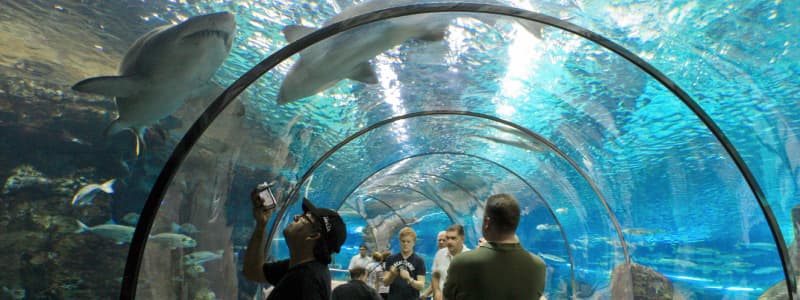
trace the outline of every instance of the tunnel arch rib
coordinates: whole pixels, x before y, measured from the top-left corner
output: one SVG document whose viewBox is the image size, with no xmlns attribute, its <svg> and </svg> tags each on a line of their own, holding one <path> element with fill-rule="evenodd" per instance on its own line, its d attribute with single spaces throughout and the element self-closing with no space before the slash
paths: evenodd
<svg viewBox="0 0 800 300">
<path fill-rule="evenodd" d="M 507 167 L 489 159 L 476 155 L 458 152 L 429 152 L 409 156 L 395 161 L 373 173 L 377 173 L 393 165 L 406 160 L 425 156 L 436 155 L 457 155 L 466 156 L 480 160 L 496 166 L 507 172 L 522 182 L 540 199 L 547 209 L 559 229 L 559 232 L 565 244 L 565 250 L 567 254 L 570 270 L 571 278 L 571 282 L 575 283 L 574 266 L 574 260 L 565 231 L 558 217 L 553 210 L 549 203 L 539 191 L 520 175 Z M 344 197 L 346 199 L 362 184 L 369 179 L 372 175 L 368 176 Z M 477 205 L 482 205 L 478 201 Z"/>
<path fill-rule="evenodd" d="M 769 226 L 780 256 L 788 291 L 789 299 L 793 299 L 796 292 L 795 280 L 786 245 L 774 215 L 763 191 L 748 166 L 728 138 L 704 110 L 682 89 L 674 82 L 654 67 L 623 47 L 592 31 L 553 17 L 516 8 L 495 5 L 470 3 L 438 4 L 433 3 L 403 6 L 373 12 L 332 24 L 309 34 L 279 50 L 256 65 L 238 79 L 214 100 L 187 132 L 173 151 L 155 182 L 144 206 L 132 240 L 122 280 L 120 299 L 135 299 L 138 277 L 147 240 L 161 202 L 176 173 L 194 145 L 217 116 L 242 92 L 265 73 L 298 52 L 326 38 L 355 27 L 385 19 L 424 13 L 445 12 L 475 12 L 515 17 L 545 24 L 570 32 L 596 43 L 628 60 L 658 81 L 681 100 L 715 136 L 737 166 L 756 199 Z"/>
</svg>

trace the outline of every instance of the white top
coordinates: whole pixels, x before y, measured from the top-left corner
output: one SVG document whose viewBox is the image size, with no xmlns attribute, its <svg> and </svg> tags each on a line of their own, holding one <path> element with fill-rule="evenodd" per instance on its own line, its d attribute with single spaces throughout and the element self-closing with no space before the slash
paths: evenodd
<svg viewBox="0 0 800 300">
<path fill-rule="evenodd" d="M 362 267 L 366 269 L 369 263 L 373 262 L 372 258 L 369 256 L 361 257 L 359 253 L 353 257 L 352 258 L 347 269 L 350 270 L 357 266 Z"/>
<path fill-rule="evenodd" d="M 439 249 L 435 255 L 432 268 L 432 272 L 436 272 L 440 273 L 439 284 L 439 290 L 442 291 L 447 277 L 447 271 L 451 262 L 454 256 L 450 254 L 449 250 L 446 246 L 445 248 Z M 463 245 L 462 250 L 459 254 L 471 250 L 467 247 Z"/>
<path fill-rule="evenodd" d="M 372 287 L 376 289 L 379 293 L 384 294 L 389 294 L 389 286 L 383 284 L 383 280 L 384 272 L 382 264 L 378 262 L 373 262 L 368 265 L 367 270 L 367 284 Z"/>
</svg>

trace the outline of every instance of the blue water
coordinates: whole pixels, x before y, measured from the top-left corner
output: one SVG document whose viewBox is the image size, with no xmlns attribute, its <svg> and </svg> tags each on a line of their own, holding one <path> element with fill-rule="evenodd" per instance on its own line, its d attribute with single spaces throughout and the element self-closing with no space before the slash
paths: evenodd
<svg viewBox="0 0 800 300">
<path fill-rule="evenodd" d="M 537 39 L 508 17 L 491 24 L 463 16 L 452 21 L 442 42 L 407 41 L 370 60 L 379 74 L 377 85 L 344 80 L 314 96 L 284 105 L 274 102 L 282 81 L 297 55 L 266 74 L 243 92 L 244 119 L 215 121 L 178 171 L 159 208 L 151 234 L 173 230 L 171 224 L 192 224 L 198 231 L 185 233 L 197 241 L 197 247 L 170 250 L 147 244 L 136 296 L 143 298 L 187 298 L 251 299 L 256 287 L 241 276 L 241 256 L 253 227 L 247 192 L 263 180 L 278 180 L 276 195 L 283 200 L 292 186 L 321 206 L 339 209 L 348 225 L 348 238 L 332 267 L 346 266 L 361 244 L 398 251 L 396 232 L 366 237 L 365 232 L 387 221 L 395 232 L 404 223 L 418 231 L 416 251 L 431 266 L 437 232 L 455 222 L 466 226 L 466 243 L 473 248 L 480 236 L 481 205 L 490 194 L 505 192 L 518 197 L 524 214 L 517 233 L 527 250 L 543 256 L 548 264 L 547 296 L 558 300 L 572 292 L 572 277 L 602 299 L 610 298 L 611 271 L 628 258 L 665 276 L 687 299 L 753 299 L 784 279 L 782 264 L 765 214 L 739 169 L 711 131 L 670 90 L 622 57 L 576 35 L 547 26 Z M 212 80 L 226 87 L 259 62 L 288 44 L 280 30 L 291 23 L 317 27 L 353 3 L 349 1 L 168 1 L 80 3 L 69 1 L 9 1 L 0 4 L 0 44 L 7 45 L 0 55 L 0 131 L 0 179 L 7 178 L 0 199 L 0 258 L 13 263 L 0 273 L 1 298 L 106 299 L 118 296 L 129 245 L 94 235 L 74 233 L 77 219 L 91 227 L 111 220 L 124 225 L 124 216 L 138 213 L 171 150 L 194 119 L 183 108 L 163 139 L 151 130 L 143 156 L 134 159 L 132 138 L 124 133 L 105 139 L 101 133 L 116 111 L 109 97 L 74 93 L 68 87 L 86 77 L 112 75 L 127 48 L 138 36 L 157 26 L 178 23 L 191 16 L 220 11 L 234 12 L 238 26 L 232 51 Z M 787 246 L 794 241 L 791 211 L 800 201 L 800 93 L 798 44 L 800 5 L 794 1 L 559 1 L 505 1 L 508 5 L 546 14 L 592 30 L 644 59 L 686 91 L 721 129 L 754 175 Z M 114 194 L 99 193 L 90 206 L 72 206 L 69 200 L 81 187 L 117 177 Z M 180 264 L 181 257 L 191 252 L 224 250 L 221 258 L 205 263 L 199 274 Z M 437 114 L 397 120 L 355 137 L 356 132 L 388 119 L 416 112 L 466 111 L 477 115 Z M 270 254 L 277 258 L 289 255 L 280 233 L 290 218 L 277 219 Z M 545 140 L 536 140 L 483 115 L 530 130 Z M 300 212 L 297 203 L 287 206 L 286 217 Z M 323 155 L 337 145 L 342 147 L 318 164 Z M 22 174 L 26 164 L 39 172 Z"/>
</svg>

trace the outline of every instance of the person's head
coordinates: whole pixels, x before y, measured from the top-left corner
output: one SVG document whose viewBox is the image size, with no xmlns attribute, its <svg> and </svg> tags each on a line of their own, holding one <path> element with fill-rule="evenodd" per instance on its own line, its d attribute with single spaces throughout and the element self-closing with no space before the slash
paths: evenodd
<svg viewBox="0 0 800 300">
<path fill-rule="evenodd" d="M 520 208 L 516 199 L 512 196 L 508 194 L 496 194 L 489 197 L 486 202 L 484 212 L 483 227 L 482 225 L 483 234 L 487 241 L 494 241 L 513 237 L 520 220 Z"/>
<path fill-rule="evenodd" d="M 446 231 L 440 231 L 437 236 L 437 249 L 441 249 L 445 247 L 446 247 L 447 238 L 446 237 Z"/>
<path fill-rule="evenodd" d="M 375 251 L 374 253 L 373 251 L 371 258 L 372 256 L 373 261 L 378 262 L 384 261 L 383 260 L 383 254 L 382 256 L 381 252 Z"/>
<path fill-rule="evenodd" d="M 391 252 L 389 250 L 385 250 L 381 253 L 382 257 L 382 261 L 384 261 L 385 262 L 388 257 L 391 256 Z"/>
<path fill-rule="evenodd" d="M 283 231 L 288 246 L 293 253 L 303 253 L 310 250 L 316 260 L 326 264 L 331 263 L 331 255 L 340 251 L 341 245 L 346 241 L 346 226 L 337 212 L 329 209 L 315 207 L 308 199 L 304 199 L 302 205 L 303 213 L 295 216 L 292 222 Z"/>
<path fill-rule="evenodd" d="M 453 224 L 447 228 L 446 233 L 446 238 L 447 240 L 446 245 L 451 254 L 455 254 L 460 253 L 463 248 L 464 240 L 465 236 L 464 231 L 464 226 L 457 224 Z"/>
<path fill-rule="evenodd" d="M 359 254 L 362 258 L 367 257 L 367 249 L 366 245 L 362 243 L 359 248 Z"/>
<path fill-rule="evenodd" d="M 405 227 L 400 230 L 399 234 L 399 238 L 401 253 L 408 254 L 413 253 L 413 249 L 415 245 L 416 241 L 416 233 L 411 227 Z"/>
<path fill-rule="evenodd" d="M 364 281 L 366 277 L 366 269 L 362 267 L 353 267 L 355 268 L 349 270 L 350 278 L 352 280 L 359 280 Z"/>
</svg>

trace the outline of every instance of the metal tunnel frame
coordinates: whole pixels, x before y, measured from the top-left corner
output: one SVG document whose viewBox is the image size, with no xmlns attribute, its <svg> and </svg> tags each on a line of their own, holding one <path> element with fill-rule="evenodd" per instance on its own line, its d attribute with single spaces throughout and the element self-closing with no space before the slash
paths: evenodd
<svg viewBox="0 0 800 300">
<path fill-rule="evenodd" d="M 751 171 L 736 149 L 719 127 L 697 103 L 688 94 L 669 78 L 647 62 L 623 47 L 602 36 L 587 29 L 553 17 L 521 9 L 497 5 L 469 3 L 439 4 L 434 3 L 403 6 L 372 12 L 329 25 L 311 33 L 279 50 L 262 61 L 249 70 L 217 97 L 194 123 L 177 145 L 156 180 L 143 208 L 131 242 L 122 281 L 119 299 L 134 299 L 138 282 L 138 277 L 147 239 L 162 200 L 176 173 L 194 145 L 217 116 L 242 92 L 265 73 L 298 52 L 326 38 L 355 27 L 385 19 L 417 14 L 440 12 L 473 12 L 509 16 L 546 24 L 575 34 L 591 41 L 623 57 L 657 80 L 680 99 L 703 123 L 719 141 L 733 160 L 745 179 L 759 204 L 769 226 L 780 256 L 787 285 L 789 299 L 794 299 L 796 288 L 793 270 L 783 236 L 764 193 Z"/>
<path fill-rule="evenodd" d="M 566 155 L 560 148 L 550 141 L 542 136 L 526 128 L 514 123 L 495 117 L 479 113 L 466 111 L 448 110 L 436 110 L 430 111 L 418 112 L 394 117 L 377 122 L 347 137 L 341 142 L 330 149 L 317 160 L 306 172 L 301 178 L 286 198 L 286 203 L 278 212 L 276 218 L 281 219 L 296 196 L 304 182 L 313 175 L 313 173 L 324 161 L 353 140 L 375 129 L 399 120 L 410 119 L 418 117 L 433 116 L 438 116 L 442 115 L 449 116 L 455 115 L 481 118 L 500 123 L 518 130 L 532 139 L 541 143 L 558 156 L 569 164 L 589 185 L 604 207 L 614 227 L 621 245 L 626 263 L 630 263 L 630 257 L 621 227 L 618 222 L 616 217 L 602 193 L 586 172 L 581 169 L 576 162 Z M 273 236 L 277 228 L 277 222 L 272 224 L 267 236 L 269 237 Z M 557 218 L 547 202 L 544 202 L 556 221 L 559 222 Z M 266 248 L 269 248 L 272 239 L 268 237 Z M 562 229 L 562 237 L 566 240 Z M 566 253 L 570 253 L 569 248 Z"/>
<path fill-rule="evenodd" d="M 376 185 L 373 187 L 382 188 L 394 188 L 408 190 L 412 192 L 421 196 L 428 201 L 432 202 L 436 204 L 436 206 L 441 207 L 439 204 L 426 193 L 412 187 L 405 186 L 401 185 Z M 453 217 L 448 215 L 448 219 L 449 218 L 452 223 L 453 221 Z"/>
<path fill-rule="evenodd" d="M 393 162 L 373 173 L 373 175 L 397 163 L 407 160 L 424 156 L 439 155 L 457 155 L 471 157 L 488 163 L 497 166 L 515 177 L 525 184 L 542 202 L 550 214 L 557 226 L 564 242 L 570 268 L 571 280 L 574 288 L 575 281 L 574 270 L 574 260 L 565 231 L 558 218 L 549 203 L 540 192 L 521 176 L 517 173 L 509 169 L 505 166 L 494 161 L 477 155 L 459 152 L 428 152 L 425 153 L 413 155 L 399 159 Z M 349 193 L 345 197 L 346 200 L 361 184 L 373 176 L 371 175 L 366 178 Z M 476 205 L 482 205 L 479 201 Z M 573 287 L 573 294 L 576 291 Z"/>
<path fill-rule="evenodd" d="M 446 178 L 434 174 L 418 173 L 394 173 L 383 175 L 386 176 L 396 176 L 408 174 L 422 174 L 426 176 L 430 176 L 442 179 L 449 183 L 454 185 L 462 191 L 468 194 L 473 198 L 475 203 L 480 204 L 479 200 L 477 197 L 461 186 L 453 182 Z M 360 182 L 352 189 L 346 195 L 343 199 L 346 201 L 346 199 L 350 198 L 357 189 L 367 181 L 374 175 L 386 169 L 387 167 L 404 160 L 411 158 L 418 157 L 418 155 L 414 155 L 391 163 L 370 175 L 366 177 Z M 415 192 L 422 194 L 428 199 L 434 203 L 441 208 L 441 204 L 438 203 L 423 193 L 415 190 Z M 452 216 L 447 216 L 453 222 Z"/>
</svg>

